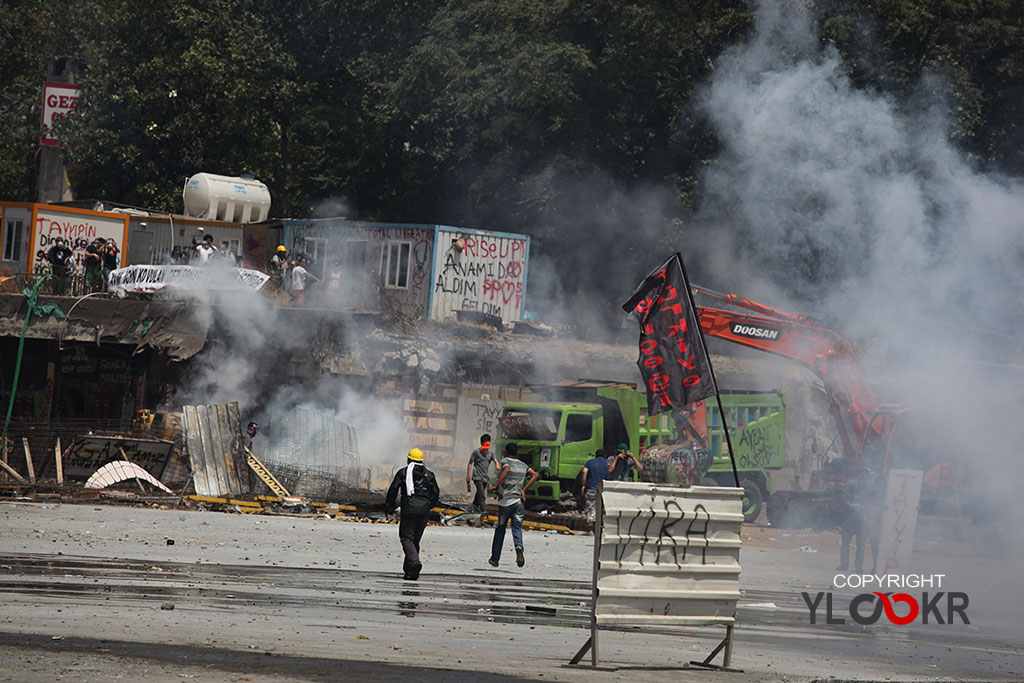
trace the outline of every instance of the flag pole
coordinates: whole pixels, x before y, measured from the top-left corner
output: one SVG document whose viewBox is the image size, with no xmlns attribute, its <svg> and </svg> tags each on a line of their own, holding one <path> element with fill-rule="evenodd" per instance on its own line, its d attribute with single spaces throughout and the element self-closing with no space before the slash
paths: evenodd
<svg viewBox="0 0 1024 683">
<path fill-rule="evenodd" d="M 721 419 L 734 479 L 735 487 L 740 488 L 737 468 L 725 411 L 721 399 L 716 377 L 714 372 L 710 354 L 707 349 L 706 343 L 703 332 L 700 328 L 699 312 L 694 300 L 692 290 L 681 254 L 677 251 L 675 256 L 678 260 L 686 287 L 688 300 L 698 324 L 698 335 L 704 354 L 707 359 L 708 366 Z"/>
</svg>

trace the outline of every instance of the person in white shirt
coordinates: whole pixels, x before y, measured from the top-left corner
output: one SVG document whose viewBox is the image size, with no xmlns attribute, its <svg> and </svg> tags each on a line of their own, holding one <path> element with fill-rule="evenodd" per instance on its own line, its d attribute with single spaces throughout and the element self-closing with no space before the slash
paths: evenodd
<svg viewBox="0 0 1024 683">
<path fill-rule="evenodd" d="M 307 271 L 303 266 L 309 263 L 307 259 L 300 257 L 296 262 L 294 267 L 290 270 L 290 298 L 293 306 L 304 307 L 305 284 L 307 279 L 311 279 L 316 282 L 320 283 L 320 280 Z"/>
<path fill-rule="evenodd" d="M 196 264 L 200 266 L 206 265 L 210 263 L 218 249 L 213 244 L 213 239 L 212 235 L 208 234 L 203 237 L 203 242 L 193 246 L 197 259 Z"/>
</svg>

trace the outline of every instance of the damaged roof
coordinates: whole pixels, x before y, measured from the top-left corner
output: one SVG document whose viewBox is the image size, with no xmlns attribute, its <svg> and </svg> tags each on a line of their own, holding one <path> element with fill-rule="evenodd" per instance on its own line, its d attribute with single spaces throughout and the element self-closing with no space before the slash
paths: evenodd
<svg viewBox="0 0 1024 683">
<path fill-rule="evenodd" d="M 99 343 L 103 341 L 122 344 L 135 344 L 136 353 L 148 347 L 163 353 L 172 360 L 181 361 L 190 358 L 203 349 L 207 339 L 207 331 L 195 318 L 191 304 L 180 302 L 164 302 L 93 298 L 48 297 L 39 296 L 38 304 L 56 303 L 67 316 L 64 320 L 51 315 L 44 318 L 32 316 L 26 332 L 26 338 Z M 20 337 L 27 309 L 27 298 L 21 294 L 0 294 L 0 337 Z"/>
</svg>

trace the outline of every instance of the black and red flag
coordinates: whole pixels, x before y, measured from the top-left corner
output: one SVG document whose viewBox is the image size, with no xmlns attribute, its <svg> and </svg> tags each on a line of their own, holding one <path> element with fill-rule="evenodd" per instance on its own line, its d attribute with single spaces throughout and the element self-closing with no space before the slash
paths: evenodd
<svg viewBox="0 0 1024 683">
<path fill-rule="evenodd" d="M 656 269 L 646 276 L 623 306 L 624 310 L 638 319 L 641 332 L 639 346 L 640 353 L 637 363 L 647 389 L 648 412 L 652 415 L 671 410 L 717 394 L 717 387 L 696 314 L 696 309 L 681 257 L 678 251 Z"/>
</svg>

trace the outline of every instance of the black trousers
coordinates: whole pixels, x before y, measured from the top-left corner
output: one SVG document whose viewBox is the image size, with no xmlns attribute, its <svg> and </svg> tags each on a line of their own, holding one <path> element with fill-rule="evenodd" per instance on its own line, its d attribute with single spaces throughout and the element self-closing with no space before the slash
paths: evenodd
<svg viewBox="0 0 1024 683">
<path fill-rule="evenodd" d="M 484 511 L 486 500 L 486 490 L 489 482 L 482 480 L 474 480 L 473 482 L 476 490 L 473 502 L 473 506 L 477 511 L 482 512 Z"/>
<path fill-rule="evenodd" d="M 405 556 L 403 568 L 406 575 L 415 577 L 419 575 L 422 565 L 419 559 L 420 542 L 424 531 L 427 526 L 429 517 L 425 516 L 410 516 L 402 514 L 399 524 L 399 536 Z"/>
</svg>

